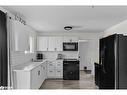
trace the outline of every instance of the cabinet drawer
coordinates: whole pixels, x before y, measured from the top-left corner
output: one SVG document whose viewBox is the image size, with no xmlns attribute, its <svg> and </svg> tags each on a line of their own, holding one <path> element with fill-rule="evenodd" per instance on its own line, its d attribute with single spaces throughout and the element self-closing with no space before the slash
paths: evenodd
<svg viewBox="0 0 127 95">
<path fill-rule="evenodd" d="M 55 65 L 55 69 L 63 69 L 63 64 L 61 63 L 56 63 Z"/>
<path fill-rule="evenodd" d="M 47 66 L 48 69 L 54 69 L 54 67 L 55 67 L 53 63 L 48 63 Z"/>
<path fill-rule="evenodd" d="M 60 70 L 55 70 L 56 79 L 57 78 L 62 78 L 63 76 L 63 70 L 62 70 L 58 69 Z"/>
<path fill-rule="evenodd" d="M 53 70 L 48 70 L 47 73 L 48 78 L 54 78 L 55 76 L 55 71 Z"/>
</svg>

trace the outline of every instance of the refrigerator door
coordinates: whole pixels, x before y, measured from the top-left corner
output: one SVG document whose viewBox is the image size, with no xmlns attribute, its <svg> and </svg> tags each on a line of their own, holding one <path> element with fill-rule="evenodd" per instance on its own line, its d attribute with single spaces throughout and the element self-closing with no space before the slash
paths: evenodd
<svg viewBox="0 0 127 95">
<path fill-rule="evenodd" d="M 104 84 L 105 84 L 107 89 L 114 89 L 115 87 L 115 55 L 116 57 L 115 52 L 115 48 L 116 50 L 115 45 L 116 35 L 113 35 L 106 38 L 106 43 L 105 58 L 104 66 L 106 74 L 106 75 L 105 79 L 106 77 Z"/>
<path fill-rule="evenodd" d="M 0 86 L 7 86 L 7 82 L 8 70 L 8 63 L 7 48 L 7 34 L 6 19 L 6 14 L 1 11 L 0 12 Z"/>
<path fill-rule="evenodd" d="M 127 89 L 127 36 L 125 36 L 121 35 L 120 37 L 119 35 L 119 60 L 118 69 L 119 73 L 118 71 L 118 79 L 119 77 L 118 81 L 119 79 L 118 86 L 117 88 L 120 89 Z"/>
<path fill-rule="evenodd" d="M 100 53 L 101 54 L 100 57 L 100 61 L 102 66 L 101 75 L 100 89 L 114 89 L 115 87 L 115 55 L 114 50 L 115 52 L 114 48 L 115 44 L 114 46 L 115 36 L 116 35 L 114 35 L 101 39 L 103 41 L 99 41 L 101 42 L 100 45 L 101 50 Z"/>
</svg>

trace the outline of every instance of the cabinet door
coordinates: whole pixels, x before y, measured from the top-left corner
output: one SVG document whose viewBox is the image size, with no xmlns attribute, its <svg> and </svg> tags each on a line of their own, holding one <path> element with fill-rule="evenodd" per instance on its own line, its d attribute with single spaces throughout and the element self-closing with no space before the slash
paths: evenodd
<svg viewBox="0 0 127 95">
<path fill-rule="evenodd" d="M 45 62 L 44 64 L 43 62 L 44 70 L 44 79 L 48 78 L 47 77 L 47 65 L 46 67 L 47 62 Z"/>
<path fill-rule="evenodd" d="M 55 74 L 56 78 L 63 78 L 63 61 L 61 59 L 60 61 L 56 61 L 55 66 Z"/>
<path fill-rule="evenodd" d="M 37 37 L 37 50 L 40 51 L 48 51 L 48 39 L 49 41 L 48 37 Z"/>
<path fill-rule="evenodd" d="M 47 70 L 47 77 L 50 78 L 55 78 L 55 73 L 54 69 L 50 69 L 52 70 Z"/>
<path fill-rule="evenodd" d="M 61 37 L 49 37 L 49 51 L 62 51 L 63 49 L 62 48 L 63 38 Z"/>
<path fill-rule="evenodd" d="M 48 62 L 47 67 L 47 69 L 54 69 L 54 63 L 52 62 Z"/>
<path fill-rule="evenodd" d="M 31 71 L 31 88 L 34 89 L 38 89 L 41 85 L 42 81 L 42 77 L 41 74 L 42 76 L 41 70 L 41 66 L 40 66 L 38 67 L 37 67 Z"/>
<path fill-rule="evenodd" d="M 41 78 L 42 84 L 44 82 L 45 78 L 45 68 L 43 62 L 41 65 Z"/>
<path fill-rule="evenodd" d="M 58 69 L 63 69 L 63 62 L 61 61 L 56 61 L 55 68 Z"/>
<path fill-rule="evenodd" d="M 55 77 L 58 78 L 63 78 L 63 70 L 61 69 L 56 69 L 55 72 Z"/>
<path fill-rule="evenodd" d="M 55 78 L 55 67 L 53 62 L 48 62 L 47 67 L 47 77 L 50 78 Z"/>
<path fill-rule="evenodd" d="M 54 37 L 49 37 L 49 41 L 48 46 L 49 44 L 49 49 L 47 50 L 51 51 L 55 51 L 56 49 L 56 38 Z"/>
<path fill-rule="evenodd" d="M 42 76 L 42 83 L 43 83 L 47 76 L 46 75 L 47 70 L 46 69 L 46 62 L 44 62 L 43 64 L 42 62 L 41 68 L 42 72 L 41 70 Z"/>
<path fill-rule="evenodd" d="M 63 49 L 63 37 L 56 37 L 55 40 L 55 47 L 56 49 L 54 50 L 58 51 L 62 51 Z"/>
</svg>

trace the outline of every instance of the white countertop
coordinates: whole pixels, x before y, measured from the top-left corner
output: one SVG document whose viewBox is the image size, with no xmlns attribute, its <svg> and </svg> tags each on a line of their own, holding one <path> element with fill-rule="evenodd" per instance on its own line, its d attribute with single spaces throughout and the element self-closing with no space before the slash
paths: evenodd
<svg viewBox="0 0 127 95">
<path fill-rule="evenodd" d="M 29 71 L 42 64 L 47 61 L 46 59 L 38 62 L 31 62 L 24 64 L 26 65 L 20 66 L 14 70 L 12 71 L 23 71 L 21 70 L 25 71 Z"/>
<path fill-rule="evenodd" d="M 23 64 L 19 66 L 15 69 L 12 71 L 19 71 L 17 72 L 24 71 L 29 71 L 42 64 L 47 61 L 51 61 L 64 60 L 62 59 L 45 59 L 41 61 L 35 61 Z"/>
</svg>

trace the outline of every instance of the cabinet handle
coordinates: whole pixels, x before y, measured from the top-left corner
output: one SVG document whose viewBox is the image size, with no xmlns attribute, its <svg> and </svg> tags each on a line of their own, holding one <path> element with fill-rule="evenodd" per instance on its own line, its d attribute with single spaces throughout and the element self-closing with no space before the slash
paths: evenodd
<svg viewBox="0 0 127 95">
<path fill-rule="evenodd" d="M 48 47 L 47 50 L 48 52 Z"/>
<path fill-rule="evenodd" d="M 59 72 L 61 71 L 56 71 Z"/>
<path fill-rule="evenodd" d="M 57 49 L 58 48 L 54 48 L 55 52 Z"/>
<path fill-rule="evenodd" d="M 30 43 L 29 45 L 29 52 L 30 50 Z"/>
<path fill-rule="evenodd" d="M 38 75 L 40 75 L 40 71 L 38 71 Z"/>
<path fill-rule="evenodd" d="M 54 65 L 50 64 L 48 65 L 52 66 Z"/>
<path fill-rule="evenodd" d="M 52 72 L 54 71 L 50 71 L 48 72 Z"/>
</svg>

